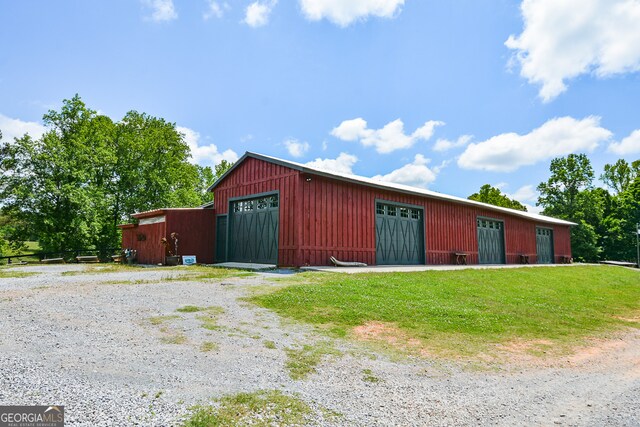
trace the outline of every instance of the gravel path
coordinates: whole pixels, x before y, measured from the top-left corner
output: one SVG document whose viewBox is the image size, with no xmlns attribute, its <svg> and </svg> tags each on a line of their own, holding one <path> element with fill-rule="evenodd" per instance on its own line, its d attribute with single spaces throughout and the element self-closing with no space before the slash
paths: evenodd
<svg viewBox="0 0 640 427">
<path fill-rule="evenodd" d="M 520 363 L 506 364 L 491 370 L 472 370 L 458 364 L 422 359 L 395 361 L 347 342 L 336 343 L 344 355 L 328 357 L 318 368 L 318 372 L 303 380 L 293 381 L 285 368 L 287 348 L 325 340 L 308 327 L 281 320 L 275 314 L 242 301 L 252 287 L 269 285 L 272 275 L 195 282 L 166 280 L 183 273 L 159 268 L 117 272 L 70 275 L 65 272 L 87 268 L 77 265 L 16 267 L 12 269 L 39 273 L 25 278 L 0 279 L 0 405 L 39 404 L 65 404 L 67 425 L 80 426 L 165 426 L 178 425 L 191 406 L 226 394 L 263 389 L 275 389 L 297 394 L 313 408 L 325 408 L 341 414 L 338 418 L 324 417 L 319 410 L 310 423 L 322 425 L 386 426 L 459 425 L 517 425 L 640 426 L 640 332 L 636 331 L 588 351 L 546 366 Z M 223 309 L 213 330 L 203 329 L 197 313 L 176 313 L 176 309 L 185 305 L 214 306 Z M 218 347 L 205 353 L 199 349 L 204 342 L 213 342 Z M 366 382 L 363 372 L 367 368 L 379 382 Z M 113 284 L 125 280 L 143 282 L 136 284 Z M 266 348 L 265 341 L 275 342 L 275 349 Z"/>
</svg>

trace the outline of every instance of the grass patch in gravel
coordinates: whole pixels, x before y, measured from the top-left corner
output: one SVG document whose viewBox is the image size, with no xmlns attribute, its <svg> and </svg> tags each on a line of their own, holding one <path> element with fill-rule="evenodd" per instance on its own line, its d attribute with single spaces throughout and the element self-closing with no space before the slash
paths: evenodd
<svg viewBox="0 0 640 427">
<path fill-rule="evenodd" d="M 204 310 L 204 308 L 202 307 L 190 305 L 186 305 L 175 310 L 178 312 L 183 312 L 187 313 L 196 312 Z"/>
<path fill-rule="evenodd" d="M 371 369 L 365 369 L 362 371 L 363 375 L 363 381 L 372 383 L 376 383 L 380 382 L 380 379 L 374 375 Z"/>
<path fill-rule="evenodd" d="M 187 267 L 179 267 L 163 268 L 178 272 L 183 272 L 186 274 L 175 276 L 171 279 L 167 279 L 165 280 L 178 281 L 187 281 L 210 280 L 217 280 L 229 278 L 242 278 L 255 276 L 256 274 L 252 272 L 241 270 L 215 267 L 195 266 L 191 266 Z"/>
<path fill-rule="evenodd" d="M 329 355 L 338 356 L 343 353 L 334 348 L 330 342 L 321 342 L 313 345 L 305 344 L 300 348 L 295 349 L 289 348 L 285 349 L 287 360 L 285 365 L 289 372 L 292 379 L 297 380 L 305 379 L 309 375 L 316 372 L 316 368 L 320 363 L 324 357 Z"/>
<path fill-rule="evenodd" d="M 624 320 L 638 315 L 640 308 L 640 271 L 606 266 L 571 266 L 526 268 L 356 274 L 304 273 L 287 279 L 288 286 L 248 298 L 252 302 L 275 311 L 281 315 L 318 326 L 320 330 L 331 336 L 352 338 L 393 347 L 412 354 L 431 354 L 450 357 L 471 357 L 484 353 L 490 354 L 515 342 L 544 343 L 546 354 L 564 354 L 587 339 L 609 331 L 626 327 L 640 327 L 640 324 Z M 532 346 L 531 351 L 535 353 L 538 346 Z"/>
<path fill-rule="evenodd" d="M 105 273 L 134 272 L 150 271 L 168 273 L 159 279 L 151 280 L 147 279 L 135 280 L 119 280 L 102 283 L 115 285 L 124 284 L 146 284 L 163 282 L 184 281 L 213 280 L 254 276 L 256 274 L 248 271 L 214 267 L 198 266 L 181 266 L 171 267 L 161 266 L 147 267 L 143 268 L 135 265 L 115 264 L 107 264 L 103 265 L 88 265 L 82 270 L 67 271 L 60 274 L 66 276 L 84 275 Z"/>
<path fill-rule="evenodd" d="M 215 351 L 219 350 L 219 344 L 210 341 L 206 341 L 201 344 L 200 349 L 201 352 L 206 352 Z"/>
<path fill-rule="evenodd" d="M 12 271 L 10 269 L 4 268 L 5 269 L 0 269 L 0 278 L 21 278 L 33 276 L 39 274 L 35 272 Z"/>
<path fill-rule="evenodd" d="M 132 271 L 136 271 L 138 272 L 142 271 L 140 267 L 122 264 L 104 264 L 100 265 L 85 265 L 83 270 L 64 271 L 60 274 L 63 276 L 67 276 L 86 275 L 91 274 L 112 273 Z"/>
<path fill-rule="evenodd" d="M 263 341 L 265 348 L 270 349 L 275 349 L 277 348 L 275 342 L 270 340 L 267 340 Z"/>
<path fill-rule="evenodd" d="M 183 333 L 171 332 L 161 338 L 161 341 L 166 344 L 183 344 L 187 342 L 187 337 Z M 165 332 L 167 331 L 162 331 Z"/>
<path fill-rule="evenodd" d="M 294 426 L 307 424 L 313 412 L 310 406 L 297 397 L 284 394 L 276 390 L 269 391 L 259 391 L 251 393 L 242 393 L 227 396 L 217 399 L 219 406 L 199 406 L 192 408 L 192 412 L 188 419 L 183 422 L 182 427 L 209 427 L 218 426 L 222 427 L 247 426 L 247 425 L 264 427 L 271 426 Z"/>
<path fill-rule="evenodd" d="M 218 319 L 220 314 L 224 313 L 225 310 L 221 307 L 217 306 L 210 306 L 203 309 L 199 311 L 203 314 L 196 315 L 196 319 L 201 320 L 201 327 L 208 330 L 220 330 L 223 328 L 217 324 Z"/>
<path fill-rule="evenodd" d="M 160 325 L 171 320 L 179 319 L 182 318 L 178 315 L 163 315 L 159 316 L 153 316 L 148 318 L 149 322 L 153 325 Z"/>
</svg>

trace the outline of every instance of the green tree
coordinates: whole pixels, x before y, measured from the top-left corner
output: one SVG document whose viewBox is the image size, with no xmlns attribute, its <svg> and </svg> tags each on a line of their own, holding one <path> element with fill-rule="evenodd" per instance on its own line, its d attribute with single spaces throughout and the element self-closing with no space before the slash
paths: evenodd
<svg viewBox="0 0 640 427">
<path fill-rule="evenodd" d="M 637 185 L 636 181 L 640 175 L 640 159 L 629 164 L 623 158 L 612 164 L 604 165 L 604 172 L 601 176 L 601 180 L 615 192 L 605 202 L 603 220 L 597 230 L 600 235 L 600 243 L 602 247 L 602 259 L 634 261 L 636 257 L 635 243 L 635 225 L 640 219 L 637 213 Z"/>
<path fill-rule="evenodd" d="M 596 261 L 601 250 L 598 244 L 598 236 L 596 229 L 602 220 L 603 210 L 603 202 L 601 192 L 593 190 L 594 171 L 588 158 L 585 154 L 571 154 L 566 157 L 552 159 L 550 167 L 551 175 L 547 182 L 539 184 L 537 188 L 540 194 L 537 205 L 544 207 L 543 214 L 568 220 L 577 223 L 577 226 L 572 227 L 571 240 L 573 255 L 578 260 L 591 262 Z"/>
<path fill-rule="evenodd" d="M 585 200 L 581 199 L 580 193 L 585 190 L 589 190 L 593 188 L 594 171 L 587 156 L 583 154 L 572 154 L 563 158 L 556 158 L 551 161 L 550 169 L 551 175 L 548 181 L 540 184 L 537 188 L 540 194 L 537 205 L 544 207 L 544 214 L 577 221 Z"/>
<path fill-rule="evenodd" d="M 625 159 L 620 159 L 612 165 L 607 163 L 604 167 L 604 172 L 600 178 L 606 185 L 617 193 L 621 193 L 624 192 L 637 176 L 640 176 L 640 160 L 633 161 L 630 165 Z"/>
<path fill-rule="evenodd" d="M 214 180 L 212 183 L 216 180 L 222 177 L 222 175 L 228 171 L 235 164 L 232 162 L 230 162 L 226 160 L 222 160 L 221 162 L 214 166 L 215 175 Z"/>
<path fill-rule="evenodd" d="M 201 202 L 201 196 L 198 192 L 199 172 L 198 167 L 189 163 L 190 150 L 173 123 L 131 110 L 119 123 L 89 109 L 76 94 L 71 100 L 64 100 L 60 111 L 50 111 L 43 117 L 48 130 L 38 141 L 28 135 L 0 145 L 0 196 L 2 212 L 10 217 L 23 219 L 15 233 L 14 240 L 36 235 L 43 250 L 54 252 L 91 246 L 106 247 L 119 245 L 119 235 L 116 225 L 128 220 L 131 213 L 163 207 L 198 206 Z"/>
<path fill-rule="evenodd" d="M 213 169 L 207 165 L 206 167 L 198 166 L 199 180 L 198 192 L 201 196 L 201 203 L 204 204 L 213 201 L 214 196 L 212 192 L 207 189 L 216 181 L 228 170 L 235 164 L 226 160 L 222 160 L 221 162 L 215 165 Z"/>
<path fill-rule="evenodd" d="M 210 166 L 202 167 L 203 166 L 198 166 L 199 183 L 198 188 L 198 192 L 201 198 L 201 204 L 205 204 L 209 202 L 213 201 L 213 192 L 208 191 L 208 189 L 215 180 L 214 172 Z"/>
<path fill-rule="evenodd" d="M 468 197 L 468 199 L 490 204 L 492 205 L 514 209 L 523 211 L 527 211 L 527 209 L 524 205 L 517 201 L 509 198 L 498 189 L 488 184 L 485 184 L 480 188 L 479 192 L 473 194 Z"/>
</svg>

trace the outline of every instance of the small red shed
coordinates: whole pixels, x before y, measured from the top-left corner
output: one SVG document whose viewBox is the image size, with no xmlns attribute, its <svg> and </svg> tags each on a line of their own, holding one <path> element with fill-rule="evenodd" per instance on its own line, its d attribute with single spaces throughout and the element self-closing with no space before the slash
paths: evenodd
<svg viewBox="0 0 640 427">
<path fill-rule="evenodd" d="M 119 226 L 122 231 L 122 248 L 136 249 L 138 262 L 142 264 L 157 264 L 165 262 L 165 249 L 160 242 L 163 237 L 171 243 L 170 234 L 174 232 L 179 234 L 178 255 L 195 255 L 198 263 L 214 263 L 215 219 L 214 209 L 208 208 L 167 208 L 138 213 L 131 215 L 138 220 L 138 224 L 124 224 Z"/>
<path fill-rule="evenodd" d="M 571 257 L 570 230 L 571 222 L 536 214 L 499 207 L 414 187 L 392 184 L 358 176 L 335 173 L 304 165 L 255 153 L 247 152 L 222 176 L 210 188 L 215 197 L 216 261 L 267 263 L 283 266 L 328 265 L 331 256 L 347 261 L 360 261 L 371 265 L 410 264 L 450 264 L 456 262 L 456 254 L 463 254 L 467 262 L 475 264 L 551 263 L 568 261 Z"/>
</svg>

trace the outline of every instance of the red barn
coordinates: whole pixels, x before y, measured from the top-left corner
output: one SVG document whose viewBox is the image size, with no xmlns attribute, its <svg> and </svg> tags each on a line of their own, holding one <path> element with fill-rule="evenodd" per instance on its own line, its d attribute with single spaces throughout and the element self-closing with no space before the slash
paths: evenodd
<svg viewBox="0 0 640 427">
<path fill-rule="evenodd" d="M 373 265 L 401 265 L 450 264 L 464 259 L 471 264 L 557 263 L 571 259 L 570 226 L 574 223 L 545 216 L 486 204 L 414 187 L 387 183 L 357 176 L 334 173 L 292 162 L 248 152 L 209 188 L 215 196 L 215 207 L 184 209 L 161 209 L 135 214 L 139 224 L 122 224 L 122 247 L 138 250 L 138 262 L 152 264 L 164 262 L 165 252 L 159 240 L 176 231 L 179 235 L 179 255 L 196 255 L 198 263 L 243 262 L 273 264 L 283 266 L 328 265 L 330 256 L 346 261 L 358 261 Z"/>
<path fill-rule="evenodd" d="M 215 199 L 215 242 L 210 242 L 211 248 L 215 247 L 215 262 L 231 261 L 276 264 L 282 266 L 328 265 L 330 256 L 347 261 L 358 261 L 373 265 L 450 264 L 464 256 L 472 264 L 554 263 L 567 261 L 571 258 L 570 227 L 573 223 L 541 215 L 494 206 L 418 188 L 381 182 L 367 178 L 329 172 L 300 164 L 254 153 L 247 152 L 233 167 L 211 186 Z"/>
</svg>

